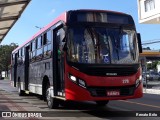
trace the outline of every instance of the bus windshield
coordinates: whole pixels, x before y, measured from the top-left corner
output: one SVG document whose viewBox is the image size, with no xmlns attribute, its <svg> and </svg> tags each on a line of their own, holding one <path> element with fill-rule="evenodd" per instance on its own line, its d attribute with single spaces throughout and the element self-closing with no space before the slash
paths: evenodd
<svg viewBox="0 0 160 120">
<path fill-rule="evenodd" d="M 71 27 L 73 28 L 69 28 L 67 47 L 68 60 L 72 62 L 84 63 L 89 64 L 129 64 L 138 63 L 138 48 L 137 43 L 136 34 L 135 30 L 122 28 L 121 29 L 117 28 L 94 27 Z"/>
</svg>

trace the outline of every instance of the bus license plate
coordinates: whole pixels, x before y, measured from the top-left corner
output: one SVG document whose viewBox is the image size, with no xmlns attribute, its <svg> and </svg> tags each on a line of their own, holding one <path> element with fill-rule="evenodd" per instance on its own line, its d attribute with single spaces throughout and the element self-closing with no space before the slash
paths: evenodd
<svg viewBox="0 0 160 120">
<path fill-rule="evenodd" d="M 119 96 L 120 95 L 120 91 L 118 90 L 113 90 L 111 91 L 107 91 L 107 96 Z"/>
</svg>

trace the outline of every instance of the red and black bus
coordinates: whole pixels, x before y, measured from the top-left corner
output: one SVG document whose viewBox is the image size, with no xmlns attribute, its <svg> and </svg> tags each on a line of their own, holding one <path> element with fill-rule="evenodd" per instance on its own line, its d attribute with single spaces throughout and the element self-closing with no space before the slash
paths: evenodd
<svg viewBox="0 0 160 120">
<path fill-rule="evenodd" d="M 141 48 L 140 43 L 141 43 L 139 34 L 137 34 L 134 22 L 131 16 L 124 13 L 102 10 L 70 10 L 61 15 L 48 25 L 41 30 L 22 45 L 15 49 L 12 53 L 12 78 L 11 82 L 14 87 L 18 87 L 19 95 L 22 95 L 29 92 L 41 95 L 47 102 L 49 108 L 57 108 L 62 100 L 81 101 L 94 101 L 99 105 L 106 105 L 109 100 L 134 99 L 142 97 L 142 82 L 141 67 L 139 63 L 139 53 Z"/>
</svg>

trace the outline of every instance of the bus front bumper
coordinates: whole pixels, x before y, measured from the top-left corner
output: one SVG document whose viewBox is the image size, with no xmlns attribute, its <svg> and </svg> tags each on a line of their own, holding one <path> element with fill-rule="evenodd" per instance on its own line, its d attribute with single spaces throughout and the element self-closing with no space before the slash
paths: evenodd
<svg viewBox="0 0 160 120">
<path fill-rule="evenodd" d="M 130 86 L 116 87 L 112 86 L 112 88 L 116 88 L 114 89 L 110 89 L 111 87 L 91 87 L 83 88 L 79 86 L 72 82 L 69 82 L 65 90 L 65 96 L 66 100 L 81 101 L 89 101 L 106 100 L 117 100 L 130 99 L 139 98 L 143 96 L 143 88 L 142 81 L 137 88 L 133 86 L 135 86 L 136 85 Z M 107 95 L 107 91 L 116 91 L 119 90 L 119 95 L 114 94 L 110 96 Z"/>
</svg>

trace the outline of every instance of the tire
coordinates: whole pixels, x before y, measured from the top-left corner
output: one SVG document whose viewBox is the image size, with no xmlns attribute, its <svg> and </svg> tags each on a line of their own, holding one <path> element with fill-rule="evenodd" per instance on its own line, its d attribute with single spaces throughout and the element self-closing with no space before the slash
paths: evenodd
<svg viewBox="0 0 160 120">
<path fill-rule="evenodd" d="M 21 85 L 19 81 L 18 86 L 18 92 L 19 96 L 25 96 L 25 94 L 26 96 L 25 91 L 21 90 Z"/>
<path fill-rule="evenodd" d="M 107 101 L 96 101 L 96 103 L 97 105 L 102 107 L 106 105 L 107 103 L 108 105 L 109 100 L 105 100 Z"/>
<path fill-rule="evenodd" d="M 46 90 L 46 99 L 48 107 L 48 108 L 53 109 L 60 107 L 59 106 L 59 100 L 55 98 L 53 98 L 52 99 L 51 94 L 49 86 Z"/>
</svg>

